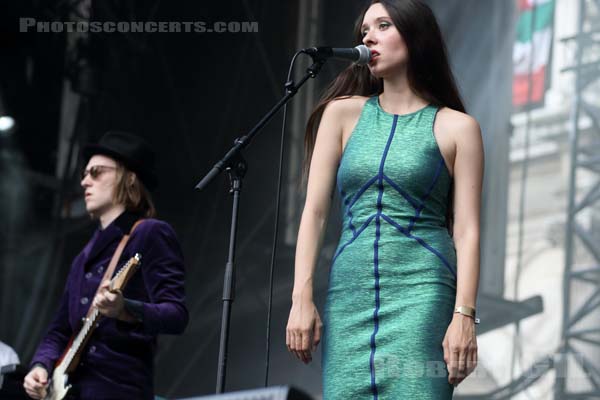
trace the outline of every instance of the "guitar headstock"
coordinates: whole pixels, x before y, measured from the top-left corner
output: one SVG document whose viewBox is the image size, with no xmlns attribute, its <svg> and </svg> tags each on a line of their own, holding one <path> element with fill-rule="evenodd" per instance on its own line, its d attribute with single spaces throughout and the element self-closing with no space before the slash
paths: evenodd
<svg viewBox="0 0 600 400">
<path fill-rule="evenodd" d="M 111 292 L 123 289 L 131 277 L 135 272 L 141 263 L 141 254 L 137 253 L 132 257 L 131 257 L 125 265 L 119 269 L 119 270 L 111 281 L 110 284 L 110 290 Z"/>
</svg>

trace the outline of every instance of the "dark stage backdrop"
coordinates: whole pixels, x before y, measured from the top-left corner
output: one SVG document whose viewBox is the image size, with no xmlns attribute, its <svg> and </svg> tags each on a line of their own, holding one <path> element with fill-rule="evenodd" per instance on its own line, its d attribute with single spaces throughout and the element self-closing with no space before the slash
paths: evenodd
<svg viewBox="0 0 600 400">
<path fill-rule="evenodd" d="M 222 176 L 202 192 L 193 191 L 194 185 L 232 144 L 234 138 L 248 131 L 281 96 L 289 62 L 297 46 L 298 9 L 309 2 L 317 11 L 317 43 L 341 47 L 353 46 L 351 34 L 354 19 L 364 2 L 304 1 L 285 2 L 228 0 L 219 2 L 104 0 L 91 3 L 93 19 L 119 21 L 258 21 L 258 33 L 197 33 L 107 34 L 95 35 L 83 53 L 94 75 L 87 106 L 79 108 L 81 136 L 97 140 L 106 129 L 126 129 L 144 136 L 160 152 L 160 185 L 155 197 L 160 216 L 174 226 L 183 246 L 187 269 L 186 284 L 190 323 L 182 337 L 162 337 L 156 359 L 156 393 L 169 398 L 214 393 L 219 338 L 223 273 L 227 252 L 231 204 L 226 177 Z M 79 250 L 94 226 L 83 217 L 69 218 L 57 223 L 57 166 L 66 161 L 59 145 L 60 121 L 73 120 L 78 107 L 70 107 L 62 82 L 71 71 L 65 63 L 66 34 L 19 34 L 14 32 L 17 17 L 63 18 L 67 1 L 38 2 L 23 1 L 2 16 L 6 27 L 2 42 L 5 56 L 0 63 L 0 82 L 5 111 L 16 116 L 21 126 L 13 138 L 2 141 L 3 221 L 11 222 L 3 229 L 0 339 L 16 348 L 24 363 L 28 362 L 57 303 L 72 258 Z M 231 322 L 228 391 L 257 387 L 263 384 L 268 272 L 274 213 L 281 114 L 277 115 L 245 153 L 250 167 L 243 188 L 239 222 L 237 257 L 237 289 Z M 487 148 L 507 149 L 510 100 L 510 86 L 512 2 L 470 0 L 451 2 L 438 0 L 430 2 L 441 22 L 469 111 L 482 122 Z M 293 246 L 280 241 L 275 276 L 270 384 L 293 384 L 313 394 L 321 393 L 320 354 L 307 367 L 293 358 L 285 349 L 285 333 L 293 276 Z M 327 284 L 328 256 L 336 244 L 339 218 L 335 205 L 316 276 L 316 299 L 321 309 Z M 487 281 L 498 282 L 503 270 L 504 228 L 494 237 L 493 269 Z M 498 202 L 487 223 L 503 219 L 505 172 L 495 177 Z M 337 61 L 326 66 L 315 83 L 318 92 L 345 64 Z M 497 165 L 501 165 L 508 156 L 499 151 Z M 500 293 L 502 288 L 490 284 L 491 292 Z M 66 192 L 72 194 L 77 184 L 71 184 Z M 287 221 L 297 227 L 298 220 Z M 300 186 L 296 195 L 302 198 Z"/>
</svg>

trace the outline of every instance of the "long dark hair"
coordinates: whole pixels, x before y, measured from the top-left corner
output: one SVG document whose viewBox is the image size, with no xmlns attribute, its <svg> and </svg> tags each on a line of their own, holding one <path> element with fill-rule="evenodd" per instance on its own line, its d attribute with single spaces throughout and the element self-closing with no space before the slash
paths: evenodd
<svg viewBox="0 0 600 400">
<path fill-rule="evenodd" d="M 356 21 L 354 29 L 354 40 L 356 45 L 362 43 L 361 25 L 368 8 L 375 3 L 381 3 L 406 44 L 408 53 L 407 78 L 412 90 L 420 97 L 432 105 L 439 107 L 446 107 L 463 112 L 466 111 L 449 64 L 446 46 L 434 14 L 430 7 L 421 0 L 372 0 L 362 11 Z M 354 95 L 367 96 L 380 95 L 383 91 L 383 80 L 372 75 L 367 66 L 351 65 L 341 72 L 331 84 L 327 87 L 308 120 L 305 136 L 304 170 L 307 177 L 318 128 L 323 112 L 328 103 L 337 98 L 349 97 Z M 450 203 L 449 215 L 453 206 Z M 453 196 L 450 192 L 450 202 Z"/>
<path fill-rule="evenodd" d="M 421 0 L 373 0 L 362 11 L 357 19 L 354 29 L 354 40 L 356 45 L 362 43 L 361 26 L 366 12 L 371 5 L 378 3 L 383 5 L 406 44 L 408 52 L 407 76 L 410 86 L 417 95 L 434 106 L 451 108 L 465 113 L 465 109 L 449 64 L 446 47 L 437 21 L 430 7 Z M 380 95 L 383 91 L 383 80 L 372 76 L 367 66 L 359 66 L 354 64 L 344 69 L 327 87 L 309 118 L 305 135 L 305 150 L 304 167 L 308 171 L 319 123 L 323 112 L 328 103 L 337 98 L 349 97 L 354 95 L 367 96 Z"/>
</svg>

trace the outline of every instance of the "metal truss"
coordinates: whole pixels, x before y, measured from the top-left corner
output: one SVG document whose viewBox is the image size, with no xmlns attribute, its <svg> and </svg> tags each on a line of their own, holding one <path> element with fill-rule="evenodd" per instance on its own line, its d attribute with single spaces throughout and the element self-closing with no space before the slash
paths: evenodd
<svg viewBox="0 0 600 400">
<path fill-rule="evenodd" d="M 579 11 L 577 35 L 562 39 L 569 46 L 573 46 L 574 54 L 573 64 L 561 72 L 575 72 L 575 88 L 570 118 L 569 141 L 570 161 L 568 183 L 568 202 L 565 244 L 565 264 L 563 288 L 562 340 L 554 359 L 555 376 L 554 399 L 600 399 L 600 308 L 600 243 L 597 224 L 600 211 L 600 107 L 590 103 L 588 94 L 594 91 L 596 100 L 600 81 L 600 0 L 579 0 Z"/>
</svg>

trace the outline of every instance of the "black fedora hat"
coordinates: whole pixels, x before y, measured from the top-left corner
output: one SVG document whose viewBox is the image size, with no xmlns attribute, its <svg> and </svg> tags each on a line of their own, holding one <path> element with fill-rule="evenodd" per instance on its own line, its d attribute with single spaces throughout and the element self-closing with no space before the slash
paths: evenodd
<svg viewBox="0 0 600 400">
<path fill-rule="evenodd" d="M 159 184 L 155 172 L 155 154 L 147 142 L 138 136 L 127 132 L 119 131 L 107 131 L 96 144 L 87 144 L 82 151 L 86 162 L 94 155 L 105 155 L 114 159 L 122 163 L 130 170 L 136 173 L 145 186 L 151 191 Z"/>
</svg>

